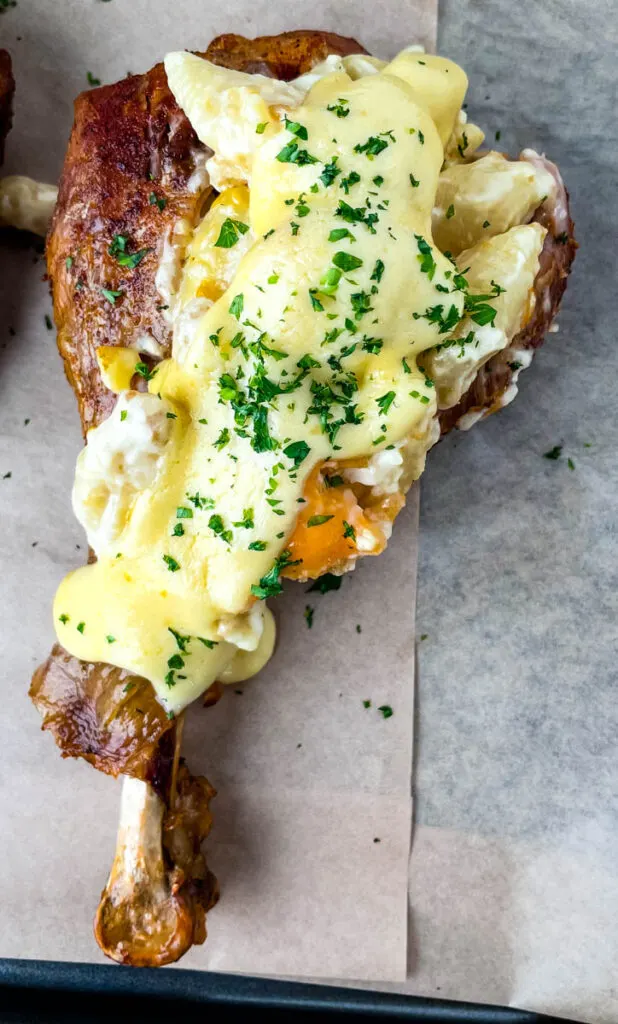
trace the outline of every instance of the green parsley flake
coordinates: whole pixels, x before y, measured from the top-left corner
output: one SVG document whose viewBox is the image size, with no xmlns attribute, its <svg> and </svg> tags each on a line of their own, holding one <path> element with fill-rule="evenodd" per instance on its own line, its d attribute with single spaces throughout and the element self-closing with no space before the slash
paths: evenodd
<svg viewBox="0 0 618 1024">
<path fill-rule="evenodd" d="M 144 362 L 138 362 L 135 366 L 135 372 L 144 378 L 144 380 L 148 382 L 152 380 L 157 373 L 157 369 L 156 367 L 152 369 Z"/>
<path fill-rule="evenodd" d="M 249 230 L 249 226 L 241 221 L 235 220 L 228 217 L 222 224 L 219 235 L 213 246 L 228 249 L 234 246 L 238 241 L 241 235 L 246 234 Z"/>
<path fill-rule="evenodd" d="M 312 628 L 313 622 L 314 610 L 311 606 L 307 605 L 305 608 L 304 615 L 308 629 Z"/>
<path fill-rule="evenodd" d="M 87 71 L 87 80 L 88 84 L 92 87 L 97 87 L 101 85 L 101 80 L 93 75 L 91 71 Z"/>
<path fill-rule="evenodd" d="M 123 294 L 122 290 L 113 290 L 102 287 L 101 286 L 100 290 L 104 297 L 111 305 L 115 305 L 117 299 L 121 297 Z"/>
<path fill-rule="evenodd" d="M 340 589 L 342 581 L 342 577 L 329 573 L 321 575 L 308 589 L 306 593 L 317 592 L 324 594 L 330 591 L 336 591 Z"/>
<path fill-rule="evenodd" d="M 169 571 L 174 572 L 178 571 L 181 567 L 179 563 L 171 556 L 167 554 L 162 555 L 163 560 L 166 564 Z"/>
<path fill-rule="evenodd" d="M 276 156 L 276 160 L 283 163 L 293 163 L 299 166 L 318 163 L 317 158 L 308 153 L 306 149 L 300 149 L 297 142 L 289 142 Z"/>
<path fill-rule="evenodd" d="M 350 112 L 348 99 L 339 97 L 337 104 L 327 105 L 327 111 L 335 113 L 338 118 L 344 118 L 348 116 Z"/>
<path fill-rule="evenodd" d="M 339 250 L 332 259 L 334 265 L 344 272 L 349 272 L 355 270 L 363 265 L 363 260 L 351 254 Z M 384 265 L 382 263 L 382 270 Z"/>
<path fill-rule="evenodd" d="M 364 153 L 368 159 L 373 160 L 374 156 L 379 155 L 383 150 L 387 148 L 389 144 L 387 140 L 373 136 L 370 136 L 364 144 L 357 144 L 354 148 L 354 152 L 359 153 Z"/>
<path fill-rule="evenodd" d="M 70 620 L 70 619 L 69 615 L 62 613 L 59 617 L 59 621 L 63 624 L 67 624 Z"/>
<path fill-rule="evenodd" d="M 354 528 L 351 524 L 344 520 L 343 523 L 344 530 L 343 531 L 343 538 L 350 538 L 356 542 L 356 532 Z"/>
<path fill-rule="evenodd" d="M 370 708 L 372 703 L 370 699 L 366 699 L 362 701 L 363 706 L 366 710 Z"/>
<path fill-rule="evenodd" d="M 384 719 L 387 719 L 393 716 L 393 710 L 391 706 L 387 705 L 382 705 L 377 709 L 381 712 Z"/>
<path fill-rule="evenodd" d="M 415 188 L 419 187 L 420 183 L 420 180 L 416 179 L 414 175 L 411 172 L 409 175 L 409 179 L 412 187 Z"/>
<path fill-rule="evenodd" d="M 256 133 L 261 135 L 262 134 L 263 134 L 269 122 L 261 122 L 263 123 L 259 123 L 256 127 Z"/>
<path fill-rule="evenodd" d="M 326 515 L 317 515 L 310 517 L 307 523 L 308 528 L 316 527 L 324 524 L 335 517 L 331 514 Z"/>
<path fill-rule="evenodd" d="M 130 253 L 127 251 L 128 239 L 122 235 L 115 235 L 112 242 L 108 248 L 108 253 L 113 257 L 120 266 L 130 269 L 135 269 L 148 253 L 152 251 L 149 247 Z"/>
<path fill-rule="evenodd" d="M 234 297 L 229 307 L 229 313 L 239 320 L 244 308 L 244 297 L 242 292 Z"/>
<path fill-rule="evenodd" d="M 307 443 L 303 440 L 293 442 L 283 449 L 283 453 L 294 462 L 295 467 L 300 466 L 311 450 Z"/>
<path fill-rule="evenodd" d="M 106 635 L 106 641 L 108 644 L 112 644 L 116 642 L 116 638 L 114 636 L 110 635 Z"/>
<path fill-rule="evenodd" d="M 85 622 L 81 621 L 83 622 L 78 623 L 77 627 L 76 628 L 78 632 L 83 635 L 85 628 Z"/>
<path fill-rule="evenodd" d="M 437 266 L 432 253 L 431 247 L 423 237 L 415 234 L 415 237 L 420 255 L 417 258 L 420 264 L 421 272 L 427 274 L 429 280 L 433 280 Z"/>
<path fill-rule="evenodd" d="M 370 279 L 380 283 L 384 272 L 385 266 L 382 260 L 377 259 L 372 273 Z"/>
<path fill-rule="evenodd" d="M 561 457 L 562 453 L 563 445 L 556 445 L 551 449 L 544 453 L 543 457 L 550 460 L 557 460 Z"/>
<path fill-rule="evenodd" d="M 397 394 L 393 391 L 389 391 L 375 400 L 382 414 L 386 416 Z"/>
<path fill-rule="evenodd" d="M 164 210 L 167 204 L 167 200 L 165 198 L 161 198 L 157 197 L 156 193 L 151 192 L 149 196 L 149 204 L 157 206 L 160 212 Z"/>
<path fill-rule="evenodd" d="M 446 212 L 446 219 L 450 219 L 454 216 L 455 212 L 454 204 L 450 204 Z"/>
<path fill-rule="evenodd" d="M 247 550 L 258 551 L 263 551 L 267 548 L 267 543 L 262 540 L 258 540 L 250 543 Z"/>
</svg>

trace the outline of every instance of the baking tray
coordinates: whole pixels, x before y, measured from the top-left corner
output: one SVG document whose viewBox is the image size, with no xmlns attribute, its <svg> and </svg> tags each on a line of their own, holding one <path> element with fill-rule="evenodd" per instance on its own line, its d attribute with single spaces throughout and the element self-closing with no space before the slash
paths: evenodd
<svg viewBox="0 0 618 1024">
<path fill-rule="evenodd" d="M 388 993 L 185 970 L 120 969 L 112 966 L 29 960 L 0 959 L 0 1021 L 19 1024 L 112 1021 L 116 1024 L 126 1021 L 172 1022 L 182 1016 L 183 1024 L 204 1019 L 206 1006 L 209 1020 L 221 1021 L 259 1018 L 267 1011 L 269 1021 L 335 1018 L 352 1021 L 369 1017 L 386 1020 L 407 1020 L 431 1022 L 468 1022 L 474 1024 L 540 1024 L 544 1022 L 565 1023 L 565 1019 L 511 1009 L 404 996 Z"/>
</svg>

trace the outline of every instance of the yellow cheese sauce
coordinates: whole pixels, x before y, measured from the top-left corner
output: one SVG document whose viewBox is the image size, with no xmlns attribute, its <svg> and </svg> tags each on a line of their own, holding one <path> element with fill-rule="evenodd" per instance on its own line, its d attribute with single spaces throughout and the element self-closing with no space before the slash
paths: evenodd
<svg viewBox="0 0 618 1024">
<path fill-rule="evenodd" d="M 218 678 L 232 680 L 259 669 L 272 653 L 275 633 L 263 600 L 280 592 L 279 573 L 294 560 L 287 546 L 302 506 L 307 477 L 325 460 L 366 459 L 415 435 L 420 452 L 429 447 L 437 394 L 418 357 L 439 343 L 463 318 L 466 283 L 432 241 L 431 221 L 445 145 L 453 130 L 467 85 L 463 71 L 447 60 L 405 51 L 391 65 L 355 80 L 341 70 L 320 79 L 293 110 L 267 105 L 267 98 L 239 96 L 251 76 L 234 76 L 190 54 L 173 54 L 165 61 L 171 88 L 202 140 L 216 151 L 228 100 L 241 125 L 245 148 L 238 183 L 250 181 L 250 195 L 240 186 L 224 194 L 189 244 L 182 299 L 200 303 L 189 321 L 178 317 L 172 358 L 159 365 L 149 381 L 149 396 L 125 391 L 109 419 L 92 433 L 78 463 L 73 502 L 99 560 L 68 575 L 58 590 L 53 610 L 59 641 L 82 660 L 108 662 L 148 678 L 168 711 L 177 713 Z M 208 250 L 225 253 L 224 273 L 196 265 Z M 307 525 L 318 533 L 333 517 L 318 514 Z M 114 379 L 126 386 L 126 369 Z"/>
</svg>

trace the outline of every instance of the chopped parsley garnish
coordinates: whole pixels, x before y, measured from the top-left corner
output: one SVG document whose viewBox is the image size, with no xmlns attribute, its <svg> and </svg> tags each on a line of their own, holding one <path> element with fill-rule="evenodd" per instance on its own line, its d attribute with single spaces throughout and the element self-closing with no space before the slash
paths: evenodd
<svg viewBox="0 0 618 1024">
<path fill-rule="evenodd" d="M 105 298 L 111 305 L 115 305 L 117 299 L 121 297 L 123 294 L 122 290 L 114 290 L 101 287 L 101 292 Z"/>
<path fill-rule="evenodd" d="M 482 227 L 485 228 L 491 226 L 490 222 L 489 220 L 485 220 L 483 223 Z"/>
<path fill-rule="evenodd" d="M 249 229 L 248 225 L 240 221 L 232 219 L 228 217 L 222 224 L 219 235 L 214 244 L 215 247 L 230 248 L 236 244 L 241 236 L 247 233 Z"/>
<path fill-rule="evenodd" d="M 339 250 L 332 259 L 334 265 L 344 272 L 349 272 L 355 270 L 363 265 L 363 260 L 351 254 Z"/>
<path fill-rule="evenodd" d="M 176 631 L 172 627 L 168 627 L 168 631 L 172 634 L 175 640 L 180 651 L 186 654 L 186 648 L 191 639 L 190 635 L 185 636 Z"/>
<path fill-rule="evenodd" d="M 283 454 L 292 460 L 293 460 L 295 467 L 300 466 L 311 450 L 309 446 L 304 440 L 299 440 L 301 441 L 292 442 L 283 449 Z"/>
<path fill-rule="evenodd" d="M 267 546 L 267 542 L 262 540 L 258 540 L 250 543 L 248 547 L 248 550 L 260 551 L 264 551 Z"/>
<path fill-rule="evenodd" d="M 284 115 L 285 128 L 290 132 L 299 138 L 304 141 L 308 141 L 308 133 L 306 127 L 297 122 L 294 122 L 288 119 L 287 115 Z"/>
<path fill-rule="evenodd" d="M 359 153 L 364 153 L 368 159 L 373 160 L 374 156 L 379 155 L 389 145 L 388 141 L 383 138 L 379 138 L 371 135 L 364 144 L 357 144 L 354 148 L 354 152 Z"/>
<path fill-rule="evenodd" d="M 454 204 L 450 204 L 446 212 L 446 219 L 450 219 L 454 216 L 455 212 Z"/>
<path fill-rule="evenodd" d="M 209 519 L 208 525 L 210 529 L 226 543 L 230 544 L 233 539 L 233 535 L 231 530 L 226 530 L 221 516 L 217 514 L 213 514 Z"/>
<path fill-rule="evenodd" d="M 237 528 L 254 529 L 254 509 L 250 507 L 243 510 L 243 516 L 242 520 L 233 523 L 232 525 Z"/>
<path fill-rule="evenodd" d="M 244 297 L 242 292 L 234 297 L 229 307 L 229 313 L 239 320 L 244 308 Z"/>
<path fill-rule="evenodd" d="M 328 237 L 328 242 L 336 242 L 344 238 L 349 237 L 353 241 L 357 241 L 347 228 L 341 228 L 339 229 L 332 229 Z"/>
<path fill-rule="evenodd" d="M 356 321 L 360 319 L 374 308 L 370 304 L 370 295 L 363 291 L 357 293 L 353 293 L 350 298 Z"/>
<path fill-rule="evenodd" d="M 351 171 L 346 177 L 342 178 L 340 183 L 340 187 L 344 190 L 346 194 L 350 194 L 349 193 L 350 188 L 357 184 L 361 181 L 361 176 L 355 171 Z"/>
<path fill-rule="evenodd" d="M 330 477 L 326 476 L 324 479 L 327 487 L 332 488 L 336 487 L 343 486 L 345 482 L 343 477 L 339 475 L 334 475 Z"/>
<path fill-rule="evenodd" d="M 339 200 L 338 207 L 334 214 L 349 223 L 364 223 L 372 234 L 376 234 L 374 225 L 379 219 L 377 214 L 373 213 L 367 213 L 366 207 L 358 208 L 353 208 L 343 200 Z"/>
<path fill-rule="evenodd" d="M 312 307 L 314 311 L 324 311 L 324 307 L 320 300 L 316 297 L 316 289 L 309 289 L 309 295 Z"/>
<path fill-rule="evenodd" d="M 314 610 L 311 606 L 307 605 L 305 608 L 304 615 L 308 628 L 312 628 L 313 622 Z"/>
<path fill-rule="evenodd" d="M 384 719 L 387 719 L 393 716 L 393 708 L 389 705 L 381 705 L 377 710 L 381 712 Z"/>
<path fill-rule="evenodd" d="M 172 536 L 185 536 L 185 531 L 184 526 L 180 523 L 176 523 L 172 532 Z"/>
<path fill-rule="evenodd" d="M 372 180 L 376 187 L 381 187 L 384 182 L 384 177 L 380 175 L 376 175 Z"/>
<path fill-rule="evenodd" d="M 66 614 L 62 614 L 59 616 L 59 620 L 62 624 L 66 624 L 70 621 L 70 617 Z"/>
<path fill-rule="evenodd" d="M 500 140 L 501 136 L 501 131 L 499 130 L 498 129 L 495 133 L 495 140 L 498 141 Z"/>
<path fill-rule="evenodd" d="M 386 415 L 395 399 L 396 395 L 395 391 L 389 391 L 375 400 L 382 414 Z"/>
<path fill-rule="evenodd" d="M 421 272 L 428 275 L 429 280 L 433 280 L 437 266 L 432 253 L 431 247 L 423 237 L 415 234 L 415 237 L 419 251 L 417 258 L 420 264 Z"/>
<path fill-rule="evenodd" d="M 85 622 L 81 621 L 76 627 L 77 631 L 81 634 L 83 634 L 85 629 Z"/>
<path fill-rule="evenodd" d="M 364 709 L 368 709 L 371 707 L 372 703 L 370 699 L 366 699 L 362 702 L 363 704 Z"/>
<path fill-rule="evenodd" d="M 148 382 L 152 380 L 157 373 L 157 369 L 156 367 L 152 369 L 144 362 L 138 362 L 135 366 L 135 372 L 144 378 L 145 381 Z"/>
<path fill-rule="evenodd" d="M 320 290 L 326 295 L 333 295 L 337 290 L 340 279 L 342 275 L 342 271 L 334 267 L 330 267 L 320 279 Z"/>
<path fill-rule="evenodd" d="M 457 308 L 454 304 L 450 306 L 448 313 L 444 314 L 444 306 L 440 304 L 429 308 L 423 314 L 413 313 L 413 318 L 418 319 L 422 318 L 427 319 L 429 323 L 437 325 L 440 334 L 450 333 L 457 325 L 461 318 L 460 314 Z"/>
<path fill-rule="evenodd" d="M 325 164 L 324 169 L 320 175 L 320 179 L 326 187 L 330 186 L 338 175 L 341 174 L 341 169 L 337 167 L 338 157 L 336 156 L 332 158 L 331 163 Z"/>
<path fill-rule="evenodd" d="M 176 510 L 176 518 L 181 519 L 189 519 L 193 518 L 193 509 L 183 506 L 179 506 Z"/>
<path fill-rule="evenodd" d="M 51 318 L 48 314 L 45 314 L 44 319 L 45 324 L 47 329 L 51 331 L 53 328 L 53 324 Z"/>
<path fill-rule="evenodd" d="M 459 154 L 461 158 L 464 158 L 465 152 L 468 146 L 468 138 L 465 130 L 462 135 L 462 141 L 458 144 L 457 149 Z"/>
<path fill-rule="evenodd" d="M 67 270 L 72 268 L 74 262 L 74 258 L 71 256 L 67 256 L 65 259 L 65 266 Z"/>
<path fill-rule="evenodd" d="M 350 538 L 356 542 L 356 532 L 354 528 L 351 524 L 344 520 L 343 523 L 344 530 L 343 531 L 343 538 Z"/>
<path fill-rule="evenodd" d="M 377 259 L 375 264 L 370 279 L 379 283 L 381 282 L 385 267 L 384 263 L 381 259 Z"/>
<path fill-rule="evenodd" d="M 383 340 L 364 336 L 362 346 L 363 350 L 367 351 L 371 354 L 379 354 L 383 346 Z"/>
<path fill-rule="evenodd" d="M 415 177 L 411 172 L 409 175 L 409 179 L 412 187 L 415 188 L 419 187 L 420 183 L 421 182 L 417 179 Z"/>
<path fill-rule="evenodd" d="M 337 103 L 327 106 L 327 111 L 335 113 L 338 118 L 346 118 L 350 112 L 349 107 L 349 99 L 339 97 Z"/>
<path fill-rule="evenodd" d="M 260 579 L 259 585 L 252 585 L 251 590 L 252 594 L 259 599 L 264 599 L 276 596 L 282 592 L 282 586 L 280 580 L 280 575 L 284 568 L 299 564 L 301 560 L 292 561 L 290 558 L 290 551 L 285 549 L 275 561 L 269 572 Z"/>
<path fill-rule="evenodd" d="M 276 284 L 279 280 L 279 275 L 275 273 L 274 273 L 268 277 L 267 282 L 269 284 Z"/>
<path fill-rule="evenodd" d="M 106 641 L 108 644 L 112 644 L 116 642 L 116 638 L 114 636 L 110 635 L 106 635 Z"/>
<path fill-rule="evenodd" d="M 101 85 L 101 80 L 97 77 L 93 75 L 91 71 L 87 71 L 87 79 L 89 86 L 96 87 Z"/>
<path fill-rule="evenodd" d="M 297 142 L 289 142 L 276 156 L 277 161 L 285 163 L 285 162 L 297 164 L 299 166 L 317 163 L 317 158 L 309 154 L 306 149 L 300 149 Z"/>
<path fill-rule="evenodd" d="M 165 553 L 162 557 L 164 562 L 165 562 L 169 571 L 174 572 L 178 571 L 181 567 L 179 563 L 171 556 Z"/>
<path fill-rule="evenodd" d="M 555 236 L 555 241 L 560 244 L 567 244 L 569 241 L 569 236 L 567 232 L 563 232 Z"/>
<path fill-rule="evenodd" d="M 543 457 L 550 460 L 557 460 L 561 457 L 562 453 L 563 445 L 557 445 L 550 449 L 549 451 L 545 452 Z"/>
<path fill-rule="evenodd" d="M 325 515 L 315 515 L 309 518 L 307 524 L 308 528 L 310 528 L 322 525 L 334 518 L 333 514 L 327 514 Z"/>
<path fill-rule="evenodd" d="M 567 461 L 568 468 L 571 470 L 575 470 L 575 464 L 572 458 L 568 458 Z"/>
<path fill-rule="evenodd" d="M 167 200 L 165 198 L 161 198 L 157 197 L 156 193 L 151 192 L 149 196 L 149 204 L 157 206 L 160 212 L 164 210 L 167 204 Z"/>
<path fill-rule="evenodd" d="M 330 591 L 335 591 L 340 589 L 342 581 L 342 577 L 330 573 L 326 573 L 319 577 L 308 589 L 307 593 L 314 592 L 318 592 L 324 594 Z"/>
<path fill-rule="evenodd" d="M 120 266 L 134 269 L 152 249 L 145 248 L 132 253 L 127 252 L 128 239 L 124 236 L 118 234 L 113 236 L 113 240 L 108 249 L 108 253 L 113 257 Z"/>
<path fill-rule="evenodd" d="M 403 370 L 404 368 L 404 373 L 409 374 L 412 372 L 411 369 L 408 364 L 407 361 L 406 357 L 403 357 L 402 360 Z"/>
<path fill-rule="evenodd" d="M 418 130 L 418 135 L 419 141 L 421 145 L 424 145 L 425 139 L 424 135 L 420 128 Z"/>
<path fill-rule="evenodd" d="M 230 440 L 230 433 L 228 427 L 222 429 L 217 439 L 214 443 L 214 447 L 220 450 L 228 444 Z"/>
<path fill-rule="evenodd" d="M 218 642 L 210 639 L 201 637 L 197 637 L 197 640 L 210 650 L 214 649 L 214 647 L 218 646 Z"/>
</svg>

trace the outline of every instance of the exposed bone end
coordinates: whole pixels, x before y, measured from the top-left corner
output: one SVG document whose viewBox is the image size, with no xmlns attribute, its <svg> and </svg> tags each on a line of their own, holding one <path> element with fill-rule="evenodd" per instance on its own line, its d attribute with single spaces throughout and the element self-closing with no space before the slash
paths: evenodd
<svg viewBox="0 0 618 1024">
<path fill-rule="evenodd" d="M 211 819 L 208 803 L 215 792 L 205 779 L 192 777 L 182 764 L 179 769 L 174 810 L 168 812 L 164 802 L 148 784 L 133 778 L 124 778 L 117 848 L 110 875 L 95 917 L 94 930 L 98 944 L 106 955 L 117 962 L 134 966 L 162 966 L 176 961 L 194 944 L 201 944 L 206 938 L 205 914 L 218 898 L 217 884 L 200 851 L 200 843 L 210 829 Z"/>
</svg>

